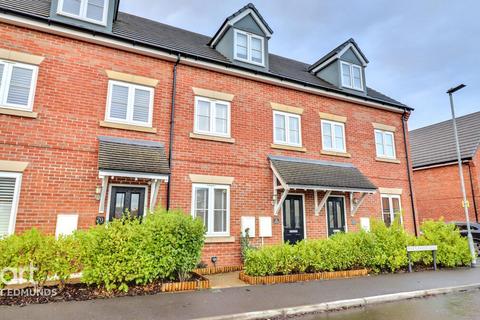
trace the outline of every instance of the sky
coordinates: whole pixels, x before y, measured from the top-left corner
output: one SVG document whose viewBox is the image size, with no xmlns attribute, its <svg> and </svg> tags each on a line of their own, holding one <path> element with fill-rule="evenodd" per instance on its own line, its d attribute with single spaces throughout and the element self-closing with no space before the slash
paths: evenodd
<svg viewBox="0 0 480 320">
<path fill-rule="evenodd" d="M 252 1 L 274 32 L 269 44 L 269 52 L 311 64 L 349 38 L 354 38 L 370 62 L 366 70 L 366 85 L 416 109 L 409 120 L 409 128 L 413 129 L 452 118 L 446 90 L 463 82 L 468 86 L 455 94 L 455 107 L 458 116 L 480 110 L 480 14 L 480 0 L 459 1 L 425 0 L 384 1 L 376 0 L 362 1 L 298 0 L 258 0 Z M 121 0 L 120 10 L 181 28 L 212 36 L 228 16 L 247 4 L 249 0 L 178 0 L 174 1 L 160 0 Z"/>
</svg>

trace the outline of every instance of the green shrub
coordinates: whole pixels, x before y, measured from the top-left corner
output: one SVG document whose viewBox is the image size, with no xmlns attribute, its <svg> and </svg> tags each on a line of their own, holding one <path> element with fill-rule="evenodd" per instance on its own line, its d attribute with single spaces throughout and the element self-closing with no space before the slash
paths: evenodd
<svg viewBox="0 0 480 320">
<path fill-rule="evenodd" d="M 113 221 L 104 226 L 97 226 L 86 232 L 79 232 L 77 236 L 81 243 L 81 259 L 83 267 L 82 282 L 103 286 L 108 290 L 116 289 L 128 291 L 128 283 L 145 284 L 158 279 L 167 280 L 178 278 L 184 280 L 199 262 L 201 251 L 204 241 L 204 228 L 202 222 L 180 212 L 173 212 L 169 213 L 161 209 L 148 215 L 142 222 L 137 219 L 125 218 Z"/>
<path fill-rule="evenodd" d="M 415 241 L 415 245 L 437 245 L 437 262 L 440 266 L 447 267 L 452 267 L 468 265 L 472 262 L 467 239 L 461 236 L 459 231 L 454 224 L 446 224 L 443 220 L 437 221 L 428 220 L 423 223 L 420 228 L 422 235 Z M 420 262 L 426 265 L 430 265 L 433 261 L 432 254 L 429 252 L 416 253 L 416 254 L 412 259 Z"/>
<path fill-rule="evenodd" d="M 3 239 L 0 242 L 0 270 L 7 268 L 24 269 L 23 279 L 28 279 L 30 276 L 30 267 L 34 268 L 33 274 L 33 279 L 38 286 L 43 286 L 46 280 L 51 279 L 56 275 L 60 281 L 62 287 L 66 280 L 70 277 L 72 273 L 79 271 L 79 262 L 77 258 L 78 252 L 78 244 L 73 237 L 66 237 L 56 240 L 53 236 L 49 236 L 42 233 L 35 229 L 32 229 L 19 235 L 13 235 Z M 10 273 L 6 280 L 11 280 L 12 274 Z"/>
</svg>

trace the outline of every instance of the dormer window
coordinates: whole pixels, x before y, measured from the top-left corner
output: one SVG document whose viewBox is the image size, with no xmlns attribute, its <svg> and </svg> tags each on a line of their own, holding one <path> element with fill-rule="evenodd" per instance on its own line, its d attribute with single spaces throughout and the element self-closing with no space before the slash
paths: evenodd
<svg viewBox="0 0 480 320">
<path fill-rule="evenodd" d="M 341 61 L 341 72 L 342 86 L 348 88 L 363 91 L 362 71 L 361 66 Z"/>
<path fill-rule="evenodd" d="M 264 66 L 264 38 L 253 34 L 238 30 L 235 30 L 234 37 L 234 56 L 236 60 L 259 65 Z"/>
<path fill-rule="evenodd" d="M 58 14 L 82 20 L 93 23 L 102 25 L 106 25 L 107 16 L 108 8 L 108 0 L 59 0 L 57 12 Z"/>
</svg>

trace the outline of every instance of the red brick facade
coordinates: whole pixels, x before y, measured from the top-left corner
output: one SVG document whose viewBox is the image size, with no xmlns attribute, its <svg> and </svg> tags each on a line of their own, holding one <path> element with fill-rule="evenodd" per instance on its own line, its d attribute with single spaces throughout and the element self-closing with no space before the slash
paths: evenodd
<svg viewBox="0 0 480 320">
<path fill-rule="evenodd" d="M 325 97 L 185 65 L 180 63 L 178 70 L 175 123 L 171 180 L 171 206 L 191 213 L 192 185 L 188 174 L 195 174 L 234 177 L 230 195 L 230 235 L 234 237 L 234 242 L 205 244 L 204 261 L 209 262 L 211 256 L 218 256 L 218 265 L 235 265 L 240 263 L 240 220 L 242 216 L 273 216 L 272 193 L 272 173 L 267 159 L 267 155 L 286 155 L 294 157 L 352 163 L 378 187 L 402 189 L 401 200 L 405 228 L 413 233 L 413 225 L 402 124 L 402 114 Z M 0 160 L 25 161 L 29 163 L 23 177 L 15 231 L 20 232 L 33 226 L 54 234 L 57 215 L 63 213 L 79 213 L 79 227 L 84 228 L 93 225 L 98 214 L 99 203 L 95 193 L 101 182 L 98 176 L 98 136 L 112 136 L 163 142 L 168 150 L 169 137 L 173 63 L 116 49 L 0 23 L 1 48 L 46 57 L 40 65 L 33 111 L 38 113 L 38 117 L 33 119 L 9 115 L 0 115 Z M 158 133 L 148 133 L 100 127 L 99 123 L 105 118 L 108 78 L 104 70 L 112 70 L 157 79 L 160 83 L 155 87 L 153 125 Z M 190 138 L 194 123 L 194 93 L 192 87 L 234 94 L 231 104 L 231 136 L 236 142 L 230 143 Z M 273 119 L 270 101 L 302 108 L 302 139 L 306 152 L 273 149 Z M 351 158 L 322 155 L 321 133 L 319 111 L 347 117 L 345 128 L 347 152 L 351 154 Z M 395 146 L 398 163 L 376 161 L 373 122 L 395 127 Z M 305 195 L 306 236 L 310 239 L 325 237 L 327 233 L 325 209 L 315 217 L 312 191 L 297 191 Z M 382 218 L 379 192 L 368 196 L 354 217 L 350 217 L 349 194 L 345 194 L 346 199 L 348 231 L 359 230 L 359 217 Z M 265 243 L 280 243 L 282 239 L 282 224 L 273 224 L 273 237 L 264 239 Z M 166 202 L 166 187 L 162 183 L 158 199 L 163 206 Z M 143 184 L 147 181 L 132 181 L 127 183 Z M 419 198 L 419 207 L 426 202 Z M 254 238 L 254 243 L 260 243 L 260 238 Z"/>
<path fill-rule="evenodd" d="M 465 221 L 465 213 L 462 204 L 463 198 L 460 184 L 458 164 L 454 163 L 449 165 L 422 169 L 416 169 L 413 176 L 414 190 L 419 222 L 430 219 L 436 220 L 442 218 L 446 221 L 450 222 L 459 221 Z M 479 191 L 478 153 L 470 163 L 463 163 L 463 169 L 464 181 L 468 200 L 470 205 L 469 210 L 469 217 L 472 222 L 478 221 L 476 211 L 479 207 Z"/>
</svg>

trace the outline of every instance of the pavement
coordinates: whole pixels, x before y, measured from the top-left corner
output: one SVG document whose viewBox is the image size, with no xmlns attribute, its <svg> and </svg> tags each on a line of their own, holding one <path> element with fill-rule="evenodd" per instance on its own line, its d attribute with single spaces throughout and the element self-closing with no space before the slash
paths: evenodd
<svg viewBox="0 0 480 320">
<path fill-rule="evenodd" d="M 157 319 L 193 319 L 231 315 L 237 315 L 230 318 L 238 318 L 240 313 L 270 310 L 291 310 L 308 305 L 316 305 L 327 302 L 331 306 L 345 307 L 345 302 L 370 299 L 378 302 L 395 300 L 397 296 L 401 299 L 415 296 L 411 292 L 436 293 L 450 292 L 449 290 L 425 291 L 433 289 L 463 287 L 475 284 L 480 288 L 480 269 L 461 268 L 461 269 L 378 275 L 358 278 L 303 282 L 284 284 L 252 286 L 178 293 L 167 293 L 148 296 L 126 297 L 76 302 L 66 302 L 20 307 L 0 306 L 0 319 L 30 320 L 35 319 L 107 320 L 140 319 L 144 320 Z M 246 318 L 255 318 L 254 314 Z"/>
</svg>

